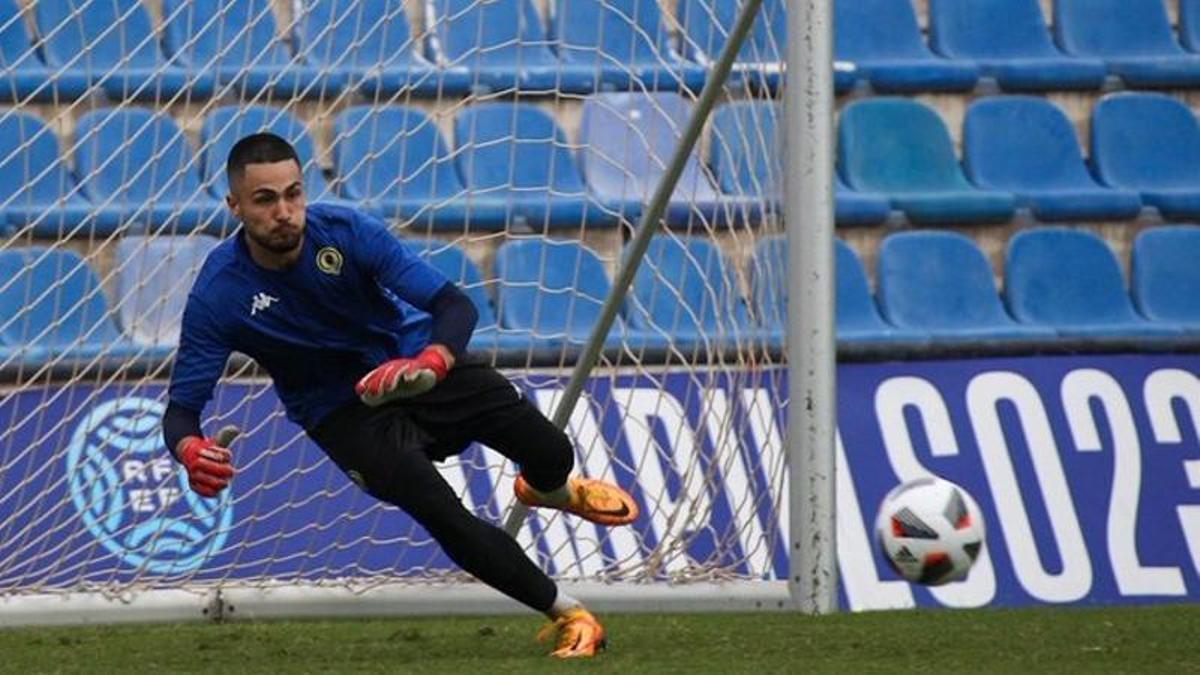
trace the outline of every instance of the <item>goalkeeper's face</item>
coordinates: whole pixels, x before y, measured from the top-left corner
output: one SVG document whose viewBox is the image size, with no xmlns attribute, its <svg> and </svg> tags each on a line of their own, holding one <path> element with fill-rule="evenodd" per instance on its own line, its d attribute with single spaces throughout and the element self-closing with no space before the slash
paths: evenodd
<svg viewBox="0 0 1200 675">
<path fill-rule="evenodd" d="M 300 167 L 292 160 L 276 162 L 247 164 L 243 174 L 230 186 L 229 207 L 242 222 L 247 236 L 253 243 L 273 254 L 285 256 L 299 250 L 304 235 L 306 199 Z"/>
</svg>

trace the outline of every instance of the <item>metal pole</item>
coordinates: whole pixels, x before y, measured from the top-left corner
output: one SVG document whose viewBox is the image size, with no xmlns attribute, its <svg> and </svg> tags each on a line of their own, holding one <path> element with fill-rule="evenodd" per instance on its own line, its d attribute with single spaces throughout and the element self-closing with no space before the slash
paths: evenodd
<svg viewBox="0 0 1200 675">
<path fill-rule="evenodd" d="M 829 0 L 787 0 L 787 61 L 784 112 L 786 134 L 784 211 L 791 271 L 787 280 L 788 297 L 787 342 L 789 400 L 787 422 L 788 463 L 790 475 L 790 549 L 789 592 L 799 610 L 811 613 L 829 613 L 837 610 L 837 582 L 835 508 L 836 357 L 834 289 L 833 180 L 833 127 L 832 46 L 833 26 Z"/>
<path fill-rule="evenodd" d="M 605 300 L 600 317 L 593 329 L 551 420 L 560 429 L 565 428 L 601 351 L 603 343 L 619 311 L 639 265 L 659 224 L 660 220 L 709 115 L 722 89 L 737 55 L 757 16 L 762 0 L 748 0 L 738 16 L 723 50 L 713 67 L 700 94 L 693 113 L 650 201 L 642 213 L 636 230 L 614 280 L 612 291 Z M 528 515 L 529 508 L 516 502 L 505 524 L 505 530 L 514 537 Z"/>
</svg>

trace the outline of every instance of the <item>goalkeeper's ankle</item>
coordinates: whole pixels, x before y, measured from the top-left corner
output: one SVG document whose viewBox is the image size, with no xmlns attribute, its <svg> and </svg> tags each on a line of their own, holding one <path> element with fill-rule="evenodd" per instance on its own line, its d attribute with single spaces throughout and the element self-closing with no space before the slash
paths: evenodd
<svg viewBox="0 0 1200 675">
<path fill-rule="evenodd" d="M 570 610 L 583 607 L 582 603 L 577 599 L 564 593 L 560 589 L 557 593 L 554 603 L 545 613 L 551 620 L 555 620 Z"/>
<path fill-rule="evenodd" d="M 555 490 L 544 492 L 530 486 L 530 490 L 539 501 L 549 506 L 564 506 L 570 503 L 572 499 L 572 494 L 570 490 L 569 481 Z"/>
</svg>

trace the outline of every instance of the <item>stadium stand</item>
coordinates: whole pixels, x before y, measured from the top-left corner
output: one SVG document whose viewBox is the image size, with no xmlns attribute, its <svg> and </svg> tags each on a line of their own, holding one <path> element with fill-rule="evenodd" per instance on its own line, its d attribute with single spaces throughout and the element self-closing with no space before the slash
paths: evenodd
<svg viewBox="0 0 1200 675">
<path fill-rule="evenodd" d="M 1130 87 L 1186 87 L 1200 84 L 1200 56 L 1185 52 L 1175 37 L 1165 3 L 1160 0 L 1056 0 L 1054 4 L 1054 29 L 1057 42 L 1065 52 L 1078 56 L 1102 58 L 1110 72 L 1118 76 Z"/>
<path fill-rule="evenodd" d="M 1004 90 L 1031 91 L 1086 89 L 1099 89 L 1105 82 L 1107 71 L 1105 64 L 1099 59 L 1065 55 L 1054 45 L 1038 0 L 929 0 L 929 38 L 931 49 L 947 58 L 974 62 L 979 65 L 982 75 L 993 78 Z"/>
<path fill-rule="evenodd" d="M 220 229 L 230 223 L 224 204 L 203 190 L 194 153 L 184 133 L 168 113 L 144 108 L 96 108 L 84 114 L 77 123 L 75 160 L 83 191 L 95 206 L 96 233 L 139 225 L 161 231 L 168 228 L 177 234 L 200 228 Z"/>
<path fill-rule="evenodd" d="M 1044 98 L 1028 96 L 1009 96 L 977 100 L 968 107 L 963 126 L 963 163 L 968 179 L 984 188 L 1015 193 L 1019 205 L 1030 209 L 1034 217 L 1044 222 L 1102 220 L 1124 220 L 1136 217 L 1142 206 L 1138 192 L 1102 186 L 1090 174 L 1073 127 L 1062 110 Z"/>
<path fill-rule="evenodd" d="M 991 265 L 971 239 L 957 232 L 915 231 L 890 235 L 883 240 L 879 253 L 877 290 L 883 317 L 898 327 L 928 332 L 936 340 L 998 340 L 1053 337 L 1054 331 L 1044 326 L 1019 324 L 1006 312 L 994 283 Z"/>
<path fill-rule="evenodd" d="M 1074 337 L 1146 337 L 1179 335 L 1180 328 L 1170 324 L 1152 322 L 1137 314 L 1127 291 L 1118 261 L 1106 242 L 1091 232 L 1054 227 L 1046 227 L 1020 232 L 1009 241 L 1004 277 L 1007 302 L 1014 316 L 1024 322 L 1054 328 L 1060 335 Z"/>
<path fill-rule="evenodd" d="M 1144 202 L 1158 209 L 1165 218 L 1184 219 L 1200 217 L 1200 127 L 1193 112 L 1182 102 L 1163 94 L 1125 92 L 1106 96 L 1097 104 L 1093 112 L 1091 128 L 1092 161 L 1101 180 L 1109 185 L 1139 191 Z"/>
<path fill-rule="evenodd" d="M 142 350 L 123 336 L 116 326 L 97 277 L 79 254 L 65 249 L 50 249 L 38 246 L 0 250 L 0 276 L 6 283 L 0 286 L 0 330 L 0 363 L 10 363 L 18 358 L 25 366 L 36 367 L 53 359 L 71 362 L 86 362 L 108 357 L 122 360 L 137 356 Z"/>
<path fill-rule="evenodd" d="M 836 0 L 834 4 L 835 42 L 835 55 L 838 60 L 853 63 L 859 78 L 869 81 L 872 88 L 879 92 L 961 91 L 973 89 L 981 75 L 977 65 L 969 61 L 943 59 L 932 53 L 925 42 L 910 0 Z"/>
<path fill-rule="evenodd" d="M 684 88 L 699 92 L 707 73 L 703 67 L 683 61 L 675 52 L 670 33 L 661 20 L 658 4 L 641 0 L 557 0 L 550 5 L 554 15 L 550 37 L 561 60 L 565 79 L 575 79 L 577 71 L 582 77 L 596 78 L 596 90 L 676 90 Z"/>
<path fill-rule="evenodd" d="M 1015 212 L 1015 199 L 1011 193 L 978 189 L 967 181 L 960 166 L 948 131 L 937 113 L 923 104 L 909 99 L 885 97 L 854 101 L 842 110 L 838 132 L 838 164 L 843 177 L 852 189 L 886 195 L 896 209 L 902 210 L 912 223 L 927 224 L 997 222 L 1009 220 Z"/>
<path fill-rule="evenodd" d="M 34 47 L 29 28 L 22 19 L 19 6 L 15 0 L 0 0 L 0 65 L 0 99 L 13 102 L 28 100 L 40 102 L 69 101 L 84 95 L 89 87 L 88 75 L 80 70 L 66 70 L 48 67 Z"/>
<path fill-rule="evenodd" d="M 167 100 L 189 90 L 195 97 L 209 97 L 213 92 L 215 81 L 210 73 L 199 70 L 187 71 L 178 59 L 164 57 L 147 11 L 139 0 L 113 0 L 109 2 L 96 2 L 89 0 L 60 0 L 34 3 L 38 32 L 43 37 L 42 48 L 49 68 L 66 70 L 68 79 L 80 78 L 103 89 L 108 97 L 116 100 L 131 99 L 156 101 Z"/>
<path fill-rule="evenodd" d="M 1193 53 L 1200 52 L 1200 3 L 1195 0 L 1178 0 L 1178 29 L 1181 42 L 1186 49 Z"/>
<path fill-rule="evenodd" d="M 427 96 L 441 93 L 462 95 L 468 92 L 470 84 L 466 69 L 437 68 L 424 57 L 424 43 L 414 38 L 402 0 L 357 0 L 351 3 L 340 0 L 310 0 L 300 6 L 294 39 L 300 52 L 305 53 L 314 66 L 334 73 L 365 96 L 389 98 L 405 93 Z"/>
<path fill-rule="evenodd" d="M 91 223 L 93 205 L 84 198 L 60 153 L 58 139 L 46 124 L 36 115 L 12 110 L 0 117 L 0 230 L 12 231 L 32 226 L 31 233 L 42 238 L 68 237 L 84 228 L 84 223 Z"/>
<path fill-rule="evenodd" d="M 1200 264 L 1200 227 L 1193 225 L 1176 225 L 1146 229 L 1140 233 L 1134 242 L 1131 260 L 1132 297 L 1141 314 L 1152 320 L 1179 325 L 1190 333 L 1200 332 Z"/>
<path fill-rule="evenodd" d="M 473 211 L 483 204 L 500 219 L 495 225 L 502 227 L 507 223 L 538 228 L 551 227 L 612 224 L 616 220 L 590 197 L 565 135 L 548 113 L 533 104 L 504 102 L 479 104 L 466 108 L 456 116 L 454 128 L 455 160 L 466 188 Z"/>
<path fill-rule="evenodd" d="M 379 216 L 419 222 L 434 228 L 461 227 L 470 218 L 472 223 L 481 227 L 498 227 L 503 225 L 503 210 L 499 207 L 488 209 L 486 204 L 469 205 L 458 199 L 464 191 L 449 148 L 433 120 L 418 108 L 403 106 L 378 107 L 366 105 L 346 109 L 333 121 L 336 138 L 333 148 L 333 159 L 341 196 L 359 202 Z"/>
<path fill-rule="evenodd" d="M 169 236 L 126 236 L 117 241 L 116 255 L 123 263 L 119 269 L 117 278 L 116 307 L 118 320 L 124 332 L 134 343 L 152 349 L 152 353 L 165 356 L 178 344 L 183 311 L 188 293 L 204 259 L 218 242 L 216 238 L 200 235 L 187 237 Z"/>
<path fill-rule="evenodd" d="M 281 38 L 269 0 L 221 0 L 217 2 L 194 0 L 163 0 L 164 42 L 168 52 L 188 67 L 191 72 L 215 75 L 221 94 L 229 93 L 249 99 L 266 92 L 285 98 L 328 96 L 339 92 L 346 87 L 346 74 L 339 71 L 324 71 L 307 62 L 303 55 L 293 55 Z"/>
</svg>

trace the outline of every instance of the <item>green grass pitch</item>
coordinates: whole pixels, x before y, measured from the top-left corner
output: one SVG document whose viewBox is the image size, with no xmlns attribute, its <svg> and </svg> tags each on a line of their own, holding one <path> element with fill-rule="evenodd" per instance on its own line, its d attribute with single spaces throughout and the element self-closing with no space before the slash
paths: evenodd
<svg viewBox="0 0 1200 675">
<path fill-rule="evenodd" d="M 609 651 L 589 662 L 562 663 L 550 658 L 533 637 L 542 622 L 535 616 L 415 618 L 372 620 L 286 621 L 0 629 L 0 671 L 18 673 L 63 672 L 217 672 L 247 675 L 254 673 L 527 673 L 583 671 L 602 673 L 675 672 L 679 673 L 944 672 L 1180 672 L 1200 669 L 1196 648 L 1196 626 L 1200 625 L 1200 606 L 1181 606 L 1133 608 L 885 612 L 814 617 L 779 613 L 682 615 L 618 614 L 602 616 L 611 635 Z"/>
</svg>

